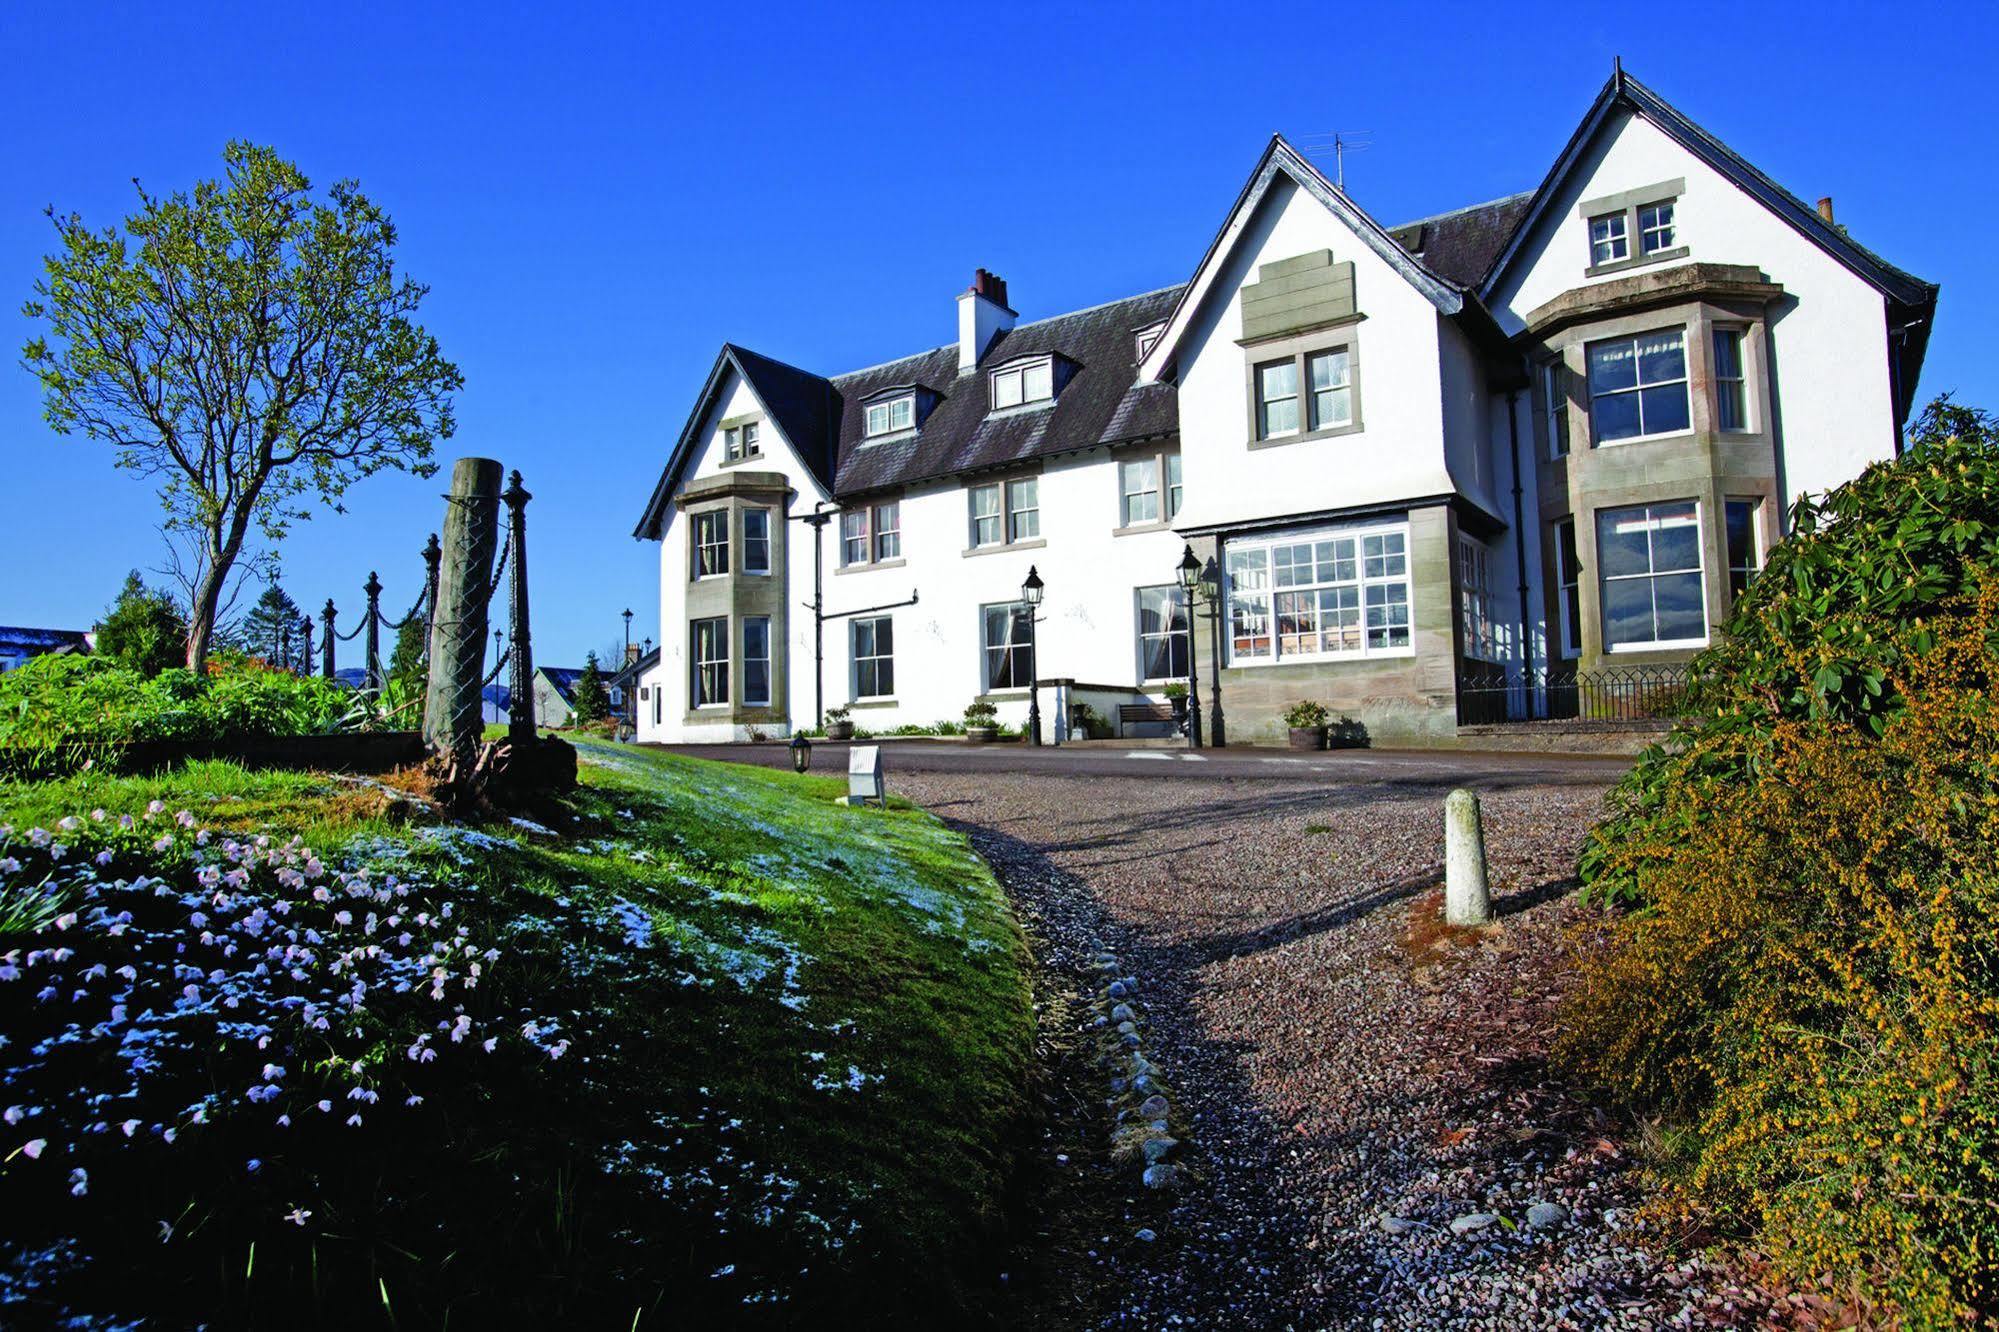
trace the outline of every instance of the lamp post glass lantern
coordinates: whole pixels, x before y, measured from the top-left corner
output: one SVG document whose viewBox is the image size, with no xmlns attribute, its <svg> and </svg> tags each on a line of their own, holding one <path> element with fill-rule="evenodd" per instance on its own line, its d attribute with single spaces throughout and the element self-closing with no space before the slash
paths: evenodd
<svg viewBox="0 0 1999 1332">
<path fill-rule="evenodd" d="M 1038 635 L 1033 627 L 1036 622 L 1035 610 L 1042 604 L 1045 589 L 1036 567 L 1032 565 L 1021 587 L 1021 598 L 1028 611 L 1029 628 L 1033 670 L 1030 680 L 1030 704 L 1027 722 L 1028 743 L 1033 746 L 1041 745 L 1040 717 L 1038 703 L 1039 656 Z"/>
<path fill-rule="evenodd" d="M 812 744 L 804 734 L 794 734 L 789 746 L 794 767 L 798 773 L 804 774 L 810 767 Z"/>
</svg>

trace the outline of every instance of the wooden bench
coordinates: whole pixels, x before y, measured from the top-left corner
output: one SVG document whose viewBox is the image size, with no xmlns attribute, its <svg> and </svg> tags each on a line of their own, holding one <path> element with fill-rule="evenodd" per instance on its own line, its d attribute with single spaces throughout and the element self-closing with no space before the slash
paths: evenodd
<svg viewBox="0 0 1999 1332">
<path fill-rule="evenodd" d="M 1120 737 L 1128 723 L 1154 723 L 1174 725 L 1178 722 L 1171 704 L 1148 704 L 1121 704 L 1118 709 L 1118 725 Z"/>
</svg>

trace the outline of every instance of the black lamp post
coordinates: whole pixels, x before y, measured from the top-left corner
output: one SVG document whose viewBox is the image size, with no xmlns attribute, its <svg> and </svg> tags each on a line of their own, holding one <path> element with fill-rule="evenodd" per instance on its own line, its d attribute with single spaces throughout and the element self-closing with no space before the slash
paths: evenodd
<svg viewBox="0 0 1999 1332">
<path fill-rule="evenodd" d="M 629 661 L 630 633 L 630 625 L 633 615 L 632 609 L 627 608 L 621 613 L 624 624 L 624 638 L 625 658 Z"/>
<path fill-rule="evenodd" d="M 1031 656 L 1033 662 L 1030 683 L 1030 705 L 1028 717 L 1028 744 L 1035 746 L 1041 745 L 1040 717 L 1038 703 L 1038 634 L 1034 628 L 1037 611 L 1043 600 L 1044 585 L 1035 566 L 1031 565 L 1029 572 L 1021 587 L 1022 601 L 1026 608 L 1029 627 Z"/>
<path fill-rule="evenodd" d="M 1188 677 L 1188 735 L 1190 748 L 1197 750 L 1202 748 L 1200 710 L 1198 688 L 1198 665 L 1194 629 L 1194 611 L 1196 591 L 1201 581 L 1201 565 L 1188 542 L 1177 568 L 1178 580 L 1184 594 L 1188 621 L 1187 632 L 1189 652 Z"/>
<path fill-rule="evenodd" d="M 789 746 L 792 759 L 796 772 L 803 774 L 809 770 L 812 746 L 808 738 L 802 732 L 794 735 Z"/>
<path fill-rule="evenodd" d="M 1210 621 L 1212 654 L 1210 659 L 1215 665 L 1215 677 L 1211 684 L 1211 695 L 1208 737 L 1210 747 L 1225 747 L 1225 721 L 1222 704 L 1220 671 L 1224 660 L 1222 626 L 1225 609 L 1226 576 L 1214 555 L 1210 556 L 1203 569 L 1199 586 L 1207 606 L 1206 617 Z M 1190 606 L 1190 639 L 1192 626 Z"/>
</svg>

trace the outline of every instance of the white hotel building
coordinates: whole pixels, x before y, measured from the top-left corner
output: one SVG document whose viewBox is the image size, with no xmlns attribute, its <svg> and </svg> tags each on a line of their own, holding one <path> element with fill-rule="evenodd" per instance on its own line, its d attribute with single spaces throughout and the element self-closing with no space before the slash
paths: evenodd
<svg viewBox="0 0 1999 1332">
<path fill-rule="evenodd" d="M 1781 529 L 1790 499 L 1835 485 L 1900 449 L 1938 292 L 1863 248 L 1833 221 L 1830 200 L 1809 207 L 1620 70 L 1533 191 L 1399 226 L 1382 226 L 1279 137 L 1270 143 L 1185 283 L 1054 318 L 1020 322 L 1001 281 L 982 271 L 957 301 L 957 341 L 884 365 L 824 377 L 725 343 L 636 529 L 660 544 L 662 650 L 638 688 L 641 741 L 721 741 L 809 728 L 840 704 L 870 731 L 957 718 L 977 698 L 1017 725 L 1039 678 L 1046 730 L 1055 726 L 1051 680 L 1113 721 L 1121 704 L 1157 703 L 1195 655 L 1205 718 L 1216 690 L 1230 743 L 1277 738 L 1284 704 L 1311 698 L 1359 721 L 1377 743 L 1453 743 L 1463 722 L 1562 708 L 1563 686 L 1634 667 L 1681 664 L 1704 643 Z M 1175 570 L 1189 544 L 1219 586 L 1220 615 L 1189 618 Z M 1049 589 L 1036 618 L 1019 604 L 1030 565 Z M 1492 677 L 1557 687 L 1471 696 Z"/>
</svg>

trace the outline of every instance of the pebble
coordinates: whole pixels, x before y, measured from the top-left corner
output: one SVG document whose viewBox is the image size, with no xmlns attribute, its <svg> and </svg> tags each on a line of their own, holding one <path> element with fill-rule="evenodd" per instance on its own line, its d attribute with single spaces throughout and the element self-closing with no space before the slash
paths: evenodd
<svg viewBox="0 0 1999 1332">
<path fill-rule="evenodd" d="M 1149 1163 L 1156 1163 L 1164 1159 L 1178 1145 L 1177 1141 L 1169 1136 L 1147 1138 L 1142 1147 L 1143 1158 Z"/>
<path fill-rule="evenodd" d="M 1543 1202 L 1532 1205 L 1526 1213 L 1526 1221 L 1529 1226 L 1536 1229 L 1542 1229 L 1560 1226 L 1568 1220 L 1569 1215 L 1567 1209 L 1558 1204 Z"/>
<path fill-rule="evenodd" d="M 1167 1098 L 1162 1095 L 1154 1094 L 1142 1102 L 1138 1108 L 1139 1116 L 1149 1119 L 1160 1119 L 1167 1115 L 1170 1107 Z"/>
<path fill-rule="evenodd" d="M 1154 1242 L 1157 1238 L 1156 1232 L 1150 1228 L 1140 1228 L 1135 1233 L 1135 1238 L 1142 1242 L 1149 1243 Z"/>
<path fill-rule="evenodd" d="M 1148 1166 L 1141 1177 L 1143 1185 L 1150 1189 L 1163 1189 L 1171 1187 L 1175 1181 L 1178 1173 L 1173 1165 L 1162 1162 Z"/>
<path fill-rule="evenodd" d="M 1450 1228 L 1453 1233 L 1461 1236 L 1481 1231 L 1495 1224 L 1500 1219 L 1496 1214 L 1488 1212 L 1477 1212 L 1458 1216 L 1450 1222 Z"/>
<path fill-rule="evenodd" d="M 1383 1215 L 1379 1221 L 1380 1230 L 1391 1235 L 1402 1235 L 1410 1233 L 1419 1229 L 1419 1223 L 1403 1218 Z"/>
</svg>

